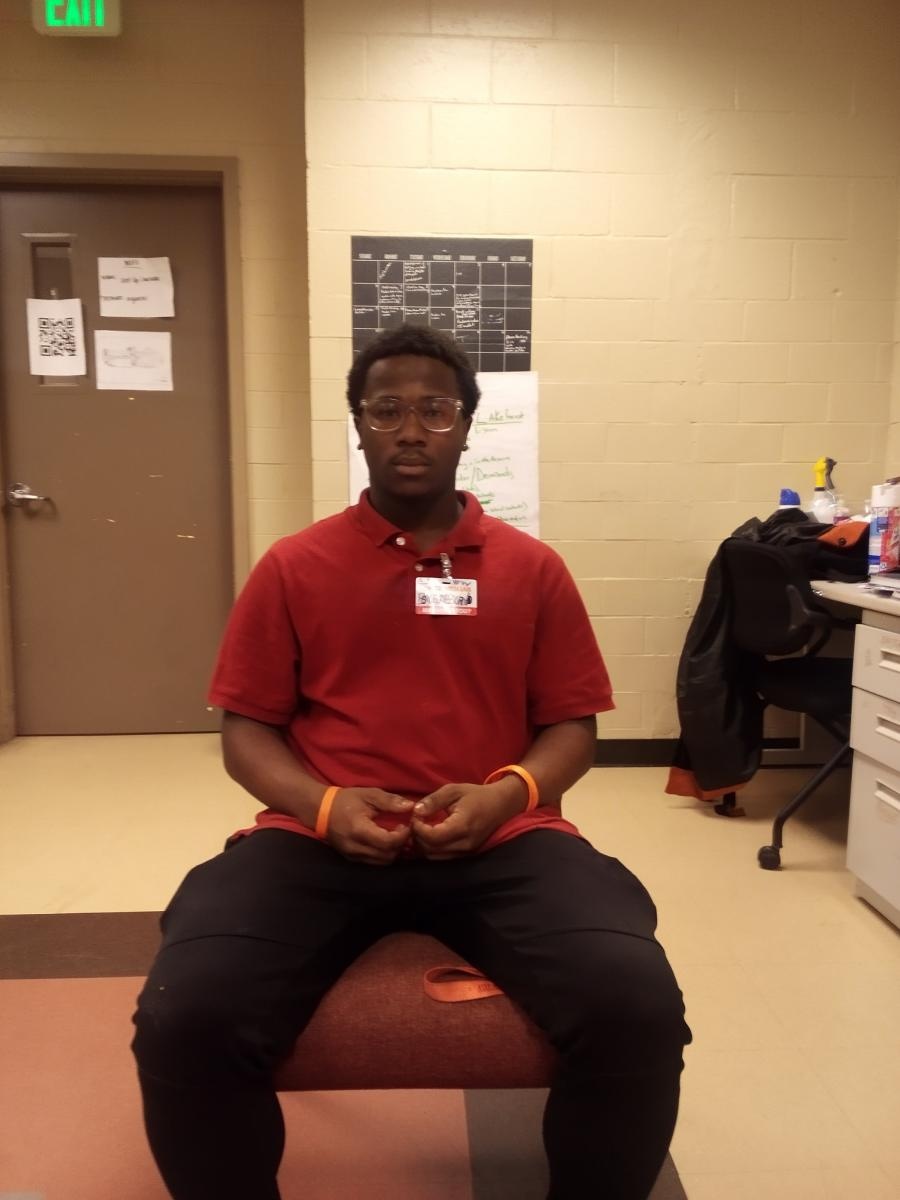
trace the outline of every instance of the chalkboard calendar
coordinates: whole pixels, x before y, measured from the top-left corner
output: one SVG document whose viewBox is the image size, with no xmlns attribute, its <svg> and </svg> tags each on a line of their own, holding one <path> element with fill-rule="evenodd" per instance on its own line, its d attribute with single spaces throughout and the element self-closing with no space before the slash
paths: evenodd
<svg viewBox="0 0 900 1200">
<path fill-rule="evenodd" d="M 352 241 L 352 323 L 354 355 L 378 332 L 408 321 L 432 326 L 448 332 L 464 347 L 478 372 L 529 371 L 531 364 L 532 317 L 532 243 L 531 239 L 431 238 L 376 236 L 353 236 Z"/>
</svg>

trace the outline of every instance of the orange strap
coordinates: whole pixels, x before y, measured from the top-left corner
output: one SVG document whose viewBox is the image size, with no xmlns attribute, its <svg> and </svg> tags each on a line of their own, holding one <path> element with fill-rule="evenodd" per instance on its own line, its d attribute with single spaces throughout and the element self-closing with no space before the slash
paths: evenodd
<svg viewBox="0 0 900 1200">
<path fill-rule="evenodd" d="M 525 812 L 531 812 L 539 805 L 539 791 L 535 780 L 528 770 L 517 764 L 510 764 L 493 771 L 484 781 L 485 785 L 491 783 L 509 774 L 517 774 L 526 784 L 528 795 L 528 800 Z"/>
<path fill-rule="evenodd" d="M 330 786 L 326 790 L 321 800 L 317 816 L 315 828 L 315 832 L 318 837 L 324 839 L 327 832 L 331 808 L 335 797 L 340 789 L 338 786 Z"/>
<path fill-rule="evenodd" d="M 457 1002 L 475 1000 L 503 994 L 501 989 L 494 984 L 475 968 L 461 964 L 453 964 L 430 969 L 424 973 L 424 992 L 433 1000 L 444 1002 Z"/>
</svg>

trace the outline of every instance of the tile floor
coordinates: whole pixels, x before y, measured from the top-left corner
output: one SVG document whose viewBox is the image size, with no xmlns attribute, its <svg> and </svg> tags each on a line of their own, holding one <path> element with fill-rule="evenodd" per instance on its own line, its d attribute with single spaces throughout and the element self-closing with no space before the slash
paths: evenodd
<svg viewBox="0 0 900 1200">
<path fill-rule="evenodd" d="M 688 1052 L 682 1111 L 672 1151 L 689 1200 L 895 1200 L 900 1196 L 900 933 L 853 895 L 852 879 L 843 867 L 847 782 L 845 773 L 787 826 L 782 872 L 764 872 L 756 865 L 756 848 L 768 840 L 771 815 L 798 785 L 798 772 L 763 770 L 742 797 L 748 816 L 730 821 L 717 817 L 710 807 L 663 794 L 665 770 L 596 768 L 569 795 L 566 810 L 595 845 L 623 859 L 646 882 L 660 910 L 660 932 L 683 988 L 696 1041 Z M 251 820 L 256 804 L 224 775 L 213 735 L 175 735 L 150 737 L 20 738 L 0 748 L 0 913 L 150 911 L 161 908 L 189 866 L 217 852 L 225 835 Z"/>
</svg>

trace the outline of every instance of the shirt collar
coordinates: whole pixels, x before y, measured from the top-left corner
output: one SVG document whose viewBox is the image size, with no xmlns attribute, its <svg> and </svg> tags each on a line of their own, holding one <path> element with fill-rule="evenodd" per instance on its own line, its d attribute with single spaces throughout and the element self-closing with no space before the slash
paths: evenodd
<svg viewBox="0 0 900 1200">
<path fill-rule="evenodd" d="M 460 548 L 479 547 L 486 541 L 482 525 L 483 508 L 472 493 L 460 491 L 457 495 L 464 506 L 462 514 L 456 524 L 439 544 L 429 549 L 426 557 L 437 557 L 441 550 L 455 550 Z M 363 534 L 378 547 L 408 532 L 394 525 L 378 513 L 369 501 L 369 488 L 362 492 L 358 503 L 346 510 L 350 519 Z"/>
</svg>

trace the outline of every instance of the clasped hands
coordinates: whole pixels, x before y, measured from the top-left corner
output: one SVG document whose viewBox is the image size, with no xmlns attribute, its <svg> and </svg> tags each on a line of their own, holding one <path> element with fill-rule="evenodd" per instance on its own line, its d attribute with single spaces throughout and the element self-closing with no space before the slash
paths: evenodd
<svg viewBox="0 0 900 1200">
<path fill-rule="evenodd" d="M 526 798 L 523 786 L 516 777 L 506 777 L 491 784 L 459 783 L 446 784 L 417 802 L 376 788 L 358 787 L 342 788 L 334 798 L 327 833 L 327 842 L 346 858 L 374 865 L 391 865 L 409 843 L 423 857 L 435 860 L 447 860 L 471 854 L 503 823 L 524 810 Z M 392 815 L 400 822 L 396 828 L 385 828 L 376 820 L 380 815 Z"/>
</svg>

